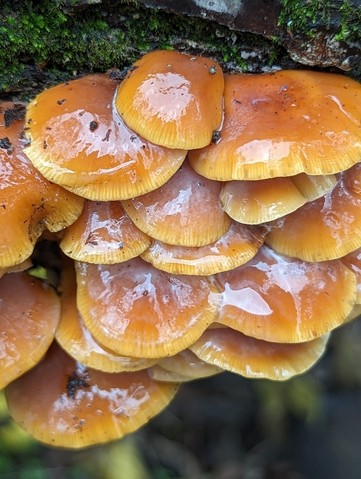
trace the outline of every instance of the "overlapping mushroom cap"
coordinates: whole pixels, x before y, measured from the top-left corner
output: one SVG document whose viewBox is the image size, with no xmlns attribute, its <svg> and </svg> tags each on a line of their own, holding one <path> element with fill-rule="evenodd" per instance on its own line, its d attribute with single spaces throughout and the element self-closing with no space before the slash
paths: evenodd
<svg viewBox="0 0 361 479">
<path fill-rule="evenodd" d="M 323 355 L 330 331 L 360 314 L 360 180 L 361 140 L 360 85 L 344 76 L 297 71 L 258 75 L 227 75 L 223 112 L 223 73 L 213 60 L 163 50 L 143 56 L 121 83 L 103 75 L 92 75 L 54 87 L 40 94 L 27 108 L 26 135 L 31 142 L 26 151 L 36 168 L 26 159 L 18 130 L 15 141 L 6 136 L 0 140 L 4 188 L 12 170 L 19 169 L 25 179 L 14 183 L 22 186 L 10 194 L 13 208 L 0 197 L 6 220 L 14 216 L 17 231 L 27 229 L 30 245 L 25 255 L 15 254 L 0 265 L 0 290 L 4 335 L 16 331 L 16 339 L 0 344 L 0 353 L 10 348 L 13 355 L 4 366 L 11 374 L 4 382 L 11 415 L 39 441 L 66 447 L 80 447 L 114 439 L 134 430 L 163 408 L 175 394 L 177 383 L 228 370 L 248 377 L 284 380 L 307 370 Z M 15 262 L 21 270 L 43 228 L 62 233 L 50 239 L 60 245 L 56 252 L 61 279 L 53 283 L 58 293 L 24 273 L 9 274 Z M 72 220 L 51 229 L 45 212 L 50 203 L 52 218 L 57 216 L 59 204 L 50 202 L 51 195 L 78 206 Z M 20 284 L 28 315 L 16 321 L 15 307 L 7 299 Z M 29 289 L 45 291 L 44 312 L 32 307 Z M 12 238 L 6 232 L 0 240 L 3 251 L 12 250 Z M 17 347 L 24 335 L 27 339 L 25 367 Z M 23 128 L 15 107 L 9 125 Z M 40 174 L 87 199 L 81 215 L 84 200 L 43 178 Z M 45 353 L 55 335 L 55 341 L 41 362 L 26 373 Z M 27 191 L 41 199 L 39 204 L 20 190 Z M 28 169 L 36 180 L 28 189 Z M 31 259 L 39 260 L 40 244 Z M 44 318 L 51 313 L 51 318 L 43 331 Z"/>
<path fill-rule="evenodd" d="M 37 240 L 45 229 L 55 232 L 63 229 L 75 221 L 81 213 L 84 200 L 47 181 L 37 170 L 28 159 L 25 148 L 27 144 L 23 137 L 24 125 L 24 106 L 7 102 L 0 106 L 0 205 L 1 210 L 0 221 L 0 269 L 21 263 L 30 256 Z"/>
<path fill-rule="evenodd" d="M 224 83 L 222 69 L 216 62 L 208 58 L 184 54 L 174 51 L 164 51 L 151 52 L 145 55 L 133 65 L 127 77 L 119 86 L 115 99 L 115 106 L 129 127 L 151 142 L 171 148 L 194 149 L 208 145 L 212 141 L 213 132 L 221 127 L 223 112 L 223 95 Z"/>
<path fill-rule="evenodd" d="M 319 175 L 335 173 L 347 169 L 361 160 L 361 139 L 359 98 L 361 93 L 361 85 L 349 78 L 339 75 L 309 71 L 288 70 L 265 74 L 247 75 L 234 74 L 226 76 L 224 100 L 225 116 L 219 142 L 189 153 L 190 162 L 197 172 L 209 178 L 225 181 L 232 180 L 254 180 L 295 175 L 302 172 L 312 175 Z"/>
<path fill-rule="evenodd" d="M 151 191 L 166 182 L 179 168 L 185 157 L 186 151 L 176 149 L 172 150 L 151 144 L 126 127 L 122 120 L 113 108 L 113 98 L 117 83 L 105 75 L 91 75 L 50 88 L 38 95 L 27 108 L 26 125 L 26 134 L 31 142 L 27 149 L 27 154 L 37 169 L 48 179 L 79 195 L 89 199 L 106 201 L 130 198 Z"/>
</svg>

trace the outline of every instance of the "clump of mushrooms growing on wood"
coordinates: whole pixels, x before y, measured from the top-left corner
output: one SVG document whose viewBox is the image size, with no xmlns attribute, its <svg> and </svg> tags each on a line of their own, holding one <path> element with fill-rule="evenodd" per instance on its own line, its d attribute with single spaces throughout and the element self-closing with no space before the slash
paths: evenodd
<svg viewBox="0 0 361 479">
<path fill-rule="evenodd" d="M 2 222 L 0 243 L 1 383 L 12 418 L 39 441 L 56 446 L 78 448 L 117 439 L 142 426 L 170 402 L 182 382 L 230 371 L 249 378 L 286 380 L 309 369 L 322 356 L 332 330 L 357 316 L 361 302 L 361 137 L 360 84 L 342 75 L 306 71 L 283 71 L 266 74 L 223 74 L 220 65 L 211 59 L 170 51 L 156 51 L 143 56 L 121 81 L 102 74 L 85 76 L 44 90 L 29 105 L 1 104 L 0 147 L 1 173 L 0 205 Z M 28 272 L 38 240 L 49 236 L 58 246 L 60 278 L 54 288 Z M 22 296 L 21 307 L 13 297 Z"/>
</svg>

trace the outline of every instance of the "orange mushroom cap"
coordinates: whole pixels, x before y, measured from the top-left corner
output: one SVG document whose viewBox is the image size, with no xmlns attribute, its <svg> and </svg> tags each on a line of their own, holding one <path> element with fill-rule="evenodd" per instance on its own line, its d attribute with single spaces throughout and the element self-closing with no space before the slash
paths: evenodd
<svg viewBox="0 0 361 479">
<path fill-rule="evenodd" d="M 179 353 L 177 355 L 161 359 L 158 363 L 149 370 L 151 377 L 159 381 L 184 382 L 211 376 L 221 373 L 222 369 L 203 361 L 187 348 Z"/>
<path fill-rule="evenodd" d="M 316 363 L 324 353 L 329 335 L 322 336 L 311 341 L 295 344 L 274 343 L 252 338 L 229 328 L 207 330 L 201 337 L 190 349 L 202 360 L 228 371 L 250 378 L 265 378 L 279 381 L 283 381 L 306 371 Z"/>
<path fill-rule="evenodd" d="M 75 221 L 81 213 L 84 200 L 78 197 L 43 178 L 30 162 L 24 151 L 26 143 L 22 136 L 24 125 L 23 117 L 25 113 L 23 106 L 8 102 L 0 104 L 0 202 L 1 211 L 0 224 L 0 268 L 4 268 L 21 263 L 27 259 L 33 251 L 35 243 L 44 230 L 48 229 L 53 232 L 59 231 Z"/>
<path fill-rule="evenodd" d="M 225 77 L 224 118 L 220 141 L 199 150 L 189 152 L 190 163 L 197 172 L 211 179 L 226 181 L 233 180 L 254 180 L 295 175 L 302 172 L 312 175 L 319 175 L 336 173 L 351 167 L 361 159 L 360 99 L 361 95 L 361 84 L 347 77 L 329 73 L 290 70 L 256 75 L 233 74 Z"/>
<path fill-rule="evenodd" d="M 266 243 L 282 254 L 300 258 L 306 261 L 322 261 L 339 258 L 361 247 L 361 190 L 360 186 L 361 176 L 361 162 L 350 169 L 340 174 L 339 179 L 334 189 L 323 197 L 308 203 L 292 213 L 269 224 L 270 230 L 266 238 Z"/>
<path fill-rule="evenodd" d="M 355 273 L 357 281 L 357 296 L 356 300 L 357 304 L 361 304 L 361 248 L 360 248 L 348 254 L 341 258 L 342 263 L 343 263 L 350 269 Z"/>
<path fill-rule="evenodd" d="M 43 357 L 53 340 L 60 317 L 60 301 L 54 290 L 42 282 L 24 272 L 4 274 L 0 281 L 0 352 L 0 389 L 36 365 Z"/>
<path fill-rule="evenodd" d="M 157 382 L 151 379 L 147 371 L 111 374 L 86 368 L 69 357 L 54 343 L 41 363 L 6 388 L 6 397 L 10 414 L 21 427 L 36 439 L 49 445 L 71 448 L 79 448 L 120 438 L 142 426 L 169 404 L 177 390 L 177 385 L 163 382 Z"/>
<path fill-rule="evenodd" d="M 222 300 L 217 321 L 252 337 L 272 342 L 291 343 L 308 341 L 325 334 L 345 322 L 356 301 L 356 279 L 354 273 L 338 260 L 319 263 L 310 263 L 281 255 L 263 245 L 256 256 L 246 264 L 231 271 L 217 274 L 216 279 L 222 295 Z"/>
<path fill-rule="evenodd" d="M 98 370 L 111 373 L 134 371 L 144 369 L 149 367 L 156 363 L 156 360 L 121 356 L 117 355 L 106 349 L 97 343 L 89 331 L 85 326 L 82 318 L 77 308 L 76 299 L 77 289 L 75 271 L 73 262 L 69 261 L 63 261 L 63 268 L 60 286 L 61 298 L 61 314 L 60 321 L 55 334 L 55 338 L 64 351 L 73 358 L 87 367 Z"/>
<path fill-rule="evenodd" d="M 229 270 L 247 262 L 256 254 L 263 242 L 267 231 L 265 228 L 248 226 L 233 221 L 227 232 L 216 241 L 208 245 L 197 247 L 188 247 L 169 245 L 155 240 L 150 247 L 141 254 L 142 258 L 150 263 L 157 268 L 173 274 L 202 275 L 211 275 L 223 271 Z"/>
<path fill-rule="evenodd" d="M 70 257 L 77 260 L 86 262 L 107 264 L 125 261 L 137 256 L 150 246 L 152 241 L 151 238 L 137 228 L 132 222 L 124 210 L 120 202 L 94 202 L 86 200 L 85 202 L 83 212 L 74 224 L 70 226 L 65 230 L 60 243 L 60 247 L 65 254 Z"/>
<path fill-rule="evenodd" d="M 78 288 L 77 299 L 78 308 L 86 326 L 99 343 L 121 355 L 145 358 L 158 358 L 173 355 L 186 348 L 197 339 L 216 317 L 219 295 L 207 277 L 173 275 L 160 271 L 137 257 L 127 262 L 111 265 L 93 265 L 85 263 L 76 263 Z"/>
<path fill-rule="evenodd" d="M 104 75 L 91 75 L 46 89 L 32 101 L 27 109 L 26 132 L 31 141 L 27 151 L 28 156 L 39 171 L 48 179 L 79 195 L 90 199 L 103 201 L 123 199 L 140 195 L 161 186 L 176 172 L 184 160 L 186 152 L 182 150 L 171 150 L 150 144 L 128 129 L 113 108 L 113 98 L 117 83 Z"/>
<path fill-rule="evenodd" d="M 172 148 L 192 149 L 199 148 L 209 144 L 212 139 L 213 132 L 221 126 L 223 110 L 223 97 L 224 81 L 221 67 L 211 59 L 181 53 L 174 51 L 155 51 L 145 55 L 133 65 L 127 77 L 121 82 L 115 97 L 115 105 L 128 126 L 139 134 L 153 143 Z"/>
<path fill-rule="evenodd" d="M 337 180 L 335 175 L 315 176 L 310 176 L 302 174 L 291 177 L 273 178 L 256 181 L 236 180 L 224 183 L 220 195 L 220 199 L 223 207 L 227 214 L 235 220 L 247 224 L 261 224 L 279 218 L 296 210 L 306 203 L 324 195 L 334 187 Z"/>
<path fill-rule="evenodd" d="M 168 244 L 193 247 L 206 245 L 219 239 L 228 229 L 231 223 L 231 219 L 222 209 L 219 198 L 221 183 L 209 180 L 200 176 L 185 162 L 175 175 L 162 187 L 152 192 L 123 202 L 124 209 L 138 228 L 153 238 Z"/>
</svg>

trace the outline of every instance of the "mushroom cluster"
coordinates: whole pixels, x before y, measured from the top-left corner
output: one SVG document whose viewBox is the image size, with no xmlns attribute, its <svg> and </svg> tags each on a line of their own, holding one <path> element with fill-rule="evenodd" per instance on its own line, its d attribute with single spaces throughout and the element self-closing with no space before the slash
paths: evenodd
<svg viewBox="0 0 361 479">
<path fill-rule="evenodd" d="M 282 71 L 264 74 L 224 74 L 219 64 L 207 58 L 170 51 L 154 51 L 136 62 L 122 81 L 107 75 L 90 75 L 44 90 L 28 105 L 2 103 L 0 113 L 1 205 L 0 268 L 1 328 L 0 383 L 5 392 L 11 417 L 38 440 L 55 446 L 82 447 L 119 438 L 141 426 L 170 403 L 180 383 L 230 370 L 245 377 L 284 380 L 308 370 L 322 355 L 332 330 L 358 315 L 361 301 L 361 85 L 345 76 L 309 71 Z M 57 244 L 62 273 L 56 289 L 27 272 L 34 248 L 45 235 Z"/>
</svg>

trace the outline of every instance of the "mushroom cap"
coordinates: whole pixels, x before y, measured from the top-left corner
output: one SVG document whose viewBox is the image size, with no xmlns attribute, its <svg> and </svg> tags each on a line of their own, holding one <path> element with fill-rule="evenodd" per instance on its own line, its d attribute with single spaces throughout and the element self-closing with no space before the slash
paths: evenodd
<svg viewBox="0 0 361 479">
<path fill-rule="evenodd" d="M 361 248 L 358 249 L 348 254 L 341 258 L 342 263 L 344 264 L 355 273 L 357 282 L 357 295 L 356 300 L 357 304 L 361 304 Z"/>
<path fill-rule="evenodd" d="M 161 359 L 158 363 L 149 370 L 151 377 L 159 381 L 184 382 L 211 376 L 221 373 L 222 369 L 216 366 L 203 361 L 188 349 L 186 349 L 173 356 Z"/>
<path fill-rule="evenodd" d="M 71 448 L 79 448 L 120 438 L 142 426 L 169 404 L 178 389 L 176 384 L 156 382 L 151 378 L 146 370 L 134 372 L 111 374 L 86 368 L 68 356 L 54 343 L 43 360 L 37 366 L 7 387 L 5 392 L 10 414 L 21 427 L 36 439 L 48 445 Z"/>
<path fill-rule="evenodd" d="M 60 286 L 61 298 L 61 314 L 60 321 L 55 334 L 55 338 L 64 351 L 75 360 L 82 363 L 86 367 L 111 373 L 135 371 L 147 368 L 155 364 L 157 360 L 119 356 L 106 349 L 96 342 L 89 331 L 85 326 L 84 322 L 77 308 L 76 300 L 77 286 L 74 266 L 71 261 L 64 261 Z"/>
<path fill-rule="evenodd" d="M 208 276 L 223 271 L 229 270 L 247 262 L 255 255 L 263 243 L 266 233 L 266 228 L 247 226 L 233 221 L 230 226 L 227 232 L 216 241 L 208 245 L 197 247 L 187 247 L 170 245 L 155 240 L 150 247 L 141 254 L 142 258 L 151 263 L 154 267 L 173 274 L 202 275 Z"/>
<path fill-rule="evenodd" d="M 295 175 L 302 172 L 312 175 L 333 174 L 349 168 L 359 161 L 361 156 L 360 100 L 361 92 L 361 85 L 350 78 L 340 75 L 310 71 L 290 70 L 264 74 L 234 74 L 225 76 L 224 110 L 224 121 L 219 142 L 189 153 L 190 162 L 197 172 L 211 179 L 226 181 L 233 180 L 254 180 Z"/>
<path fill-rule="evenodd" d="M 99 263 L 106 264 L 122 262 L 137 256 L 150 246 L 152 241 L 151 238 L 137 228 L 130 219 L 124 210 L 120 202 L 95 202 L 86 200 L 84 206 L 83 212 L 74 224 L 66 228 L 59 246 L 66 255 L 76 260 L 92 263 Z"/>
<path fill-rule="evenodd" d="M 274 220 L 292 212 L 299 208 L 307 202 L 322 196 L 332 189 L 335 185 L 337 180 L 335 175 L 314 176 L 309 176 L 302 173 L 292 177 L 273 178 L 256 181 L 236 180 L 224 183 L 220 194 L 220 198 L 223 208 L 231 218 L 244 224 L 259 224 Z"/>
<path fill-rule="evenodd" d="M 340 174 L 338 181 L 334 189 L 322 197 L 306 204 L 292 213 L 269 224 L 270 230 L 266 238 L 266 243 L 280 253 L 308 261 L 322 261 L 339 258 L 361 247 L 361 191 L 359 186 L 361 179 L 361 163 Z"/>
<path fill-rule="evenodd" d="M 283 381 L 306 371 L 316 363 L 324 353 L 329 335 L 323 336 L 310 341 L 296 344 L 273 343 L 246 336 L 240 332 L 228 328 L 207 330 L 190 348 L 200 359 L 228 371 L 250 378 L 264 378 L 274 380 Z"/>
<path fill-rule="evenodd" d="M 194 276 L 171 275 L 156 269 L 139 258 L 135 258 L 127 262 L 111 265 L 95 265 L 84 263 L 76 263 L 78 289 L 77 298 L 78 308 L 86 326 L 99 343 L 120 355 L 144 358 L 159 358 L 176 354 L 193 343 L 216 317 L 219 295 L 212 283 L 206 277 Z"/>
<path fill-rule="evenodd" d="M 127 128 L 122 120 L 113 109 L 113 98 L 117 83 L 105 75 L 89 75 L 48 89 L 39 94 L 28 106 L 26 120 L 27 127 L 26 132 L 31 142 L 27 149 L 27 154 L 37 169 L 48 179 L 79 195 L 89 199 L 103 201 L 124 199 L 143 194 L 162 185 L 176 172 L 184 160 L 186 152 L 182 150 L 171 150 L 151 144 Z"/>
<path fill-rule="evenodd" d="M 133 65 L 127 77 L 120 83 L 115 98 L 115 106 L 130 128 L 153 143 L 171 148 L 193 149 L 202 147 L 209 144 L 212 139 L 213 132 L 220 127 L 223 113 L 223 99 L 224 81 L 221 67 L 214 61 L 207 58 L 171 51 L 154 51 L 145 55 Z"/>
<path fill-rule="evenodd" d="M 216 280 L 222 295 L 222 300 L 217 321 L 252 337 L 272 342 L 291 343 L 308 341 L 325 334 L 345 322 L 355 303 L 356 297 L 356 276 L 340 260 L 311 263 L 281 255 L 263 245 L 256 256 L 246 264 L 231 271 L 217 274 Z"/>
<path fill-rule="evenodd" d="M 53 340 L 60 317 L 60 301 L 54 290 L 44 283 L 24 272 L 5 274 L 0 280 L 0 352 L 0 390 L 39 362 L 46 352 Z"/>
<path fill-rule="evenodd" d="M 149 193 L 123 202 L 124 209 L 138 228 L 153 238 L 162 242 L 173 245 L 194 247 L 208 244 L 218 240 L 228 229 L 231 223 L 231 219 L 222 209 L 219 198 L 221 183 L 204 178 L 199 175 L 185 162 L 175 175 L 163 186 Z"/>
<path fill-rule="evenodd" d="M 53 232 L 61 230 L 75 221 L 82 211 L 83 199 L 78 197 L 45 179 L 34 167 L 26 155 L 24 150 L 26 143 L 22 136 L 24 128 L 24 106 L 9 102 L 0 103 L 0 180 L 1 184 L 0 195 L 1 216 L 0 221 L 0 268 L 16 265 L 26 260 L 32 254 L 36 241 L 46 228 Z M 9 123 L 6 118 L 13 115 L 14 119 Z"/>
</svg>

